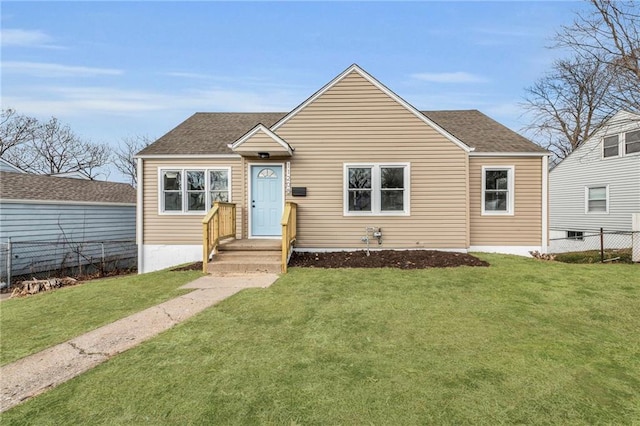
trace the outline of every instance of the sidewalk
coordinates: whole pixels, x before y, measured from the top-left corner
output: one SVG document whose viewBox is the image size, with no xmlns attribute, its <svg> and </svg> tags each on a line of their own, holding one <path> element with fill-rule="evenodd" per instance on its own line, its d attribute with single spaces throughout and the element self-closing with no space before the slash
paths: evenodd
<svg viewBox="0 0 640 426">
<path fill-rule="evenodd" d="M 147 340 L 234 294 L 246 288 L 267 288 L 279 277 L 274 274 L 241 274 L 221 276 L 204 276 L 181 287 L 194 291 L 132 315 L 10 364 L 0 367 L 0 413 L 26 400 L 58 385 L 90 369 L 114 356 Z"/>
</svg>

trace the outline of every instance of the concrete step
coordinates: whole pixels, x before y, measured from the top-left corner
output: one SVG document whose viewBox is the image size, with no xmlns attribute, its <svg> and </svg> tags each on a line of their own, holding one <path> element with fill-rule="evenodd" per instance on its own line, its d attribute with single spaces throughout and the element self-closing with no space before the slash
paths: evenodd
<svg viewBox="0 0 640 426">
<path fill-rule="evenodd" d="M 273 251 L 221 251 L 213 256 L 213 262 L 217 261 L 228 260 L 226 261 L 236 260 L 239 262 L 252 262 L 275 261 L 281 261 L 281 251 L 271 250 Z"/>
<path fill-rule="evenodd" d="M 249 239 L 235 240 L 236 239 L 224 242 L 218 248 L 219 252 L 228 251 L 264 251 L 281 250 L 282 243 L 280 239 Z"/>
<path fill-rule="evenodd" d="M 254 273 L 259 272 L 270 273 L 274 273 L 278 274 L 281 273 L 281 262 L 271 260 L 248 262 L 242 262 L 234 259 L 232 260 L 215 260 L 209 263 L 207 269 L 209 273 Z"/>
</svg>

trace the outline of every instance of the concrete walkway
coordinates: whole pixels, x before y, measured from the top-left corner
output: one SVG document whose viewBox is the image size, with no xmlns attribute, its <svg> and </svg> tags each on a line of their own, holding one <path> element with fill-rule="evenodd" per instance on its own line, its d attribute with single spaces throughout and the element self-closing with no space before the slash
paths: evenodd
<svg viewBox="0 0 640 426">
<path fill-rule="evenodd" d="M 151 338 L 226 298 L 246 288 L 267 288 L 279 277 L 273 274 L 246 274 L 242 275 L 206 276 L 180 287 L 195 290 L 189 293 L 132 315 L 50 348 L 7 365 L 0 367 L 0 413 L 26 400 L 58 385 L 90 369 L 114 356 Z"/>
</svg>

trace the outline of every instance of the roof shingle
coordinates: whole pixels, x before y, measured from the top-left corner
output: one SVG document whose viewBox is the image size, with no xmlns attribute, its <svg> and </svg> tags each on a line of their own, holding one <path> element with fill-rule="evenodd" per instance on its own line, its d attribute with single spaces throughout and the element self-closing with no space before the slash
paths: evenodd
<svg viewBox="0 0 640 426">
<path fill-rule="evenodd" d="M 80 179 L 30 174 L 26 173 L 0 172 L 0 199 L 5 200 L 9 199 L 16 200 L 30 200 L 53 201 L 105 203 L 115 203 L 136 204 L 136 191 L 131 185 L 124 183 Z"/>
<path fill-rule="evenodd" d="M 266 113 L 201 113 L 195 114 L 137 154 L 141 156 L 152 155 L 199 155 L 234 154 L 226 145 L 231 144 L 260 123 L 268 127 L 272 126 L 287 114 L 282 112 Z M 474 152 L 519 153 L 545 153 L 546 150 L 506 127 L 477 110 L 452 110 L 450 111 L 420 111 L 428 118 L 468 146 L 474 148 Z"/>
</svg>

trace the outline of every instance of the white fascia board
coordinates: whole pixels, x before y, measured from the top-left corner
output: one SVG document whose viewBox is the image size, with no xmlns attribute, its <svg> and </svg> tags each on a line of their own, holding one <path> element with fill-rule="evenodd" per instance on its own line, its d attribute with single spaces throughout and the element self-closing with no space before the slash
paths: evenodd
<svg viewBox="0 0 640 426">
<path fill-rule="evenodd" d="M 54 204 L 63 205 L 82 205 L 105 206 L 122 206 L 135 207 L 137 203 L 120 203 L 98 202 L 73 201 L 71 200 L 46 200 L 24 199 L 1 199 L 0 203 L 25 204 L 47 204 L 56 205 Z"/>
<path fill-rule="evenodd" d="M 230 159 L 235 158 L 239 159 L 242 157 L 238 154 L 151 154 L 147 155 L 133 156 L 134 159 Z"/>
<path fill-rule="evenodd" d="M 260 123 L 231 145 L 227 145 L 232 149 L 235 150 L 253 136 L 260 131 L 264 132 L 268 136 L 275 142 L 284 148 L 291 155 L 292 153 L 292 149 L 290 145 L 276 134 L 265 126 Z"/>
<path fill-rule="evenodd" d="M 353 64 L 310 97 L 271 127 L 273 132 L 287 122 L 308 105 L 314 101 L 352 72 L 355 71 L 368 81 L 404 107 L 418 118 L 433 128 L 439 133 L 462 149 L 466 152 L 470 152 L 475 149 L 467 145 L 431 120 L 414 107 L 381 83 L 357 65 Z"/>
<path fill-rule="evenodd" d="M 549 157 L 552 153 L 534 152 L 472 152 L 468 154 L 471 157 Z"/>
</svg>

